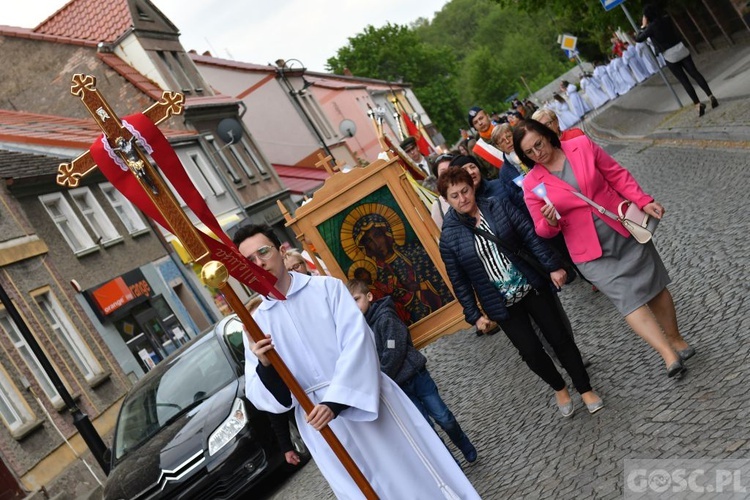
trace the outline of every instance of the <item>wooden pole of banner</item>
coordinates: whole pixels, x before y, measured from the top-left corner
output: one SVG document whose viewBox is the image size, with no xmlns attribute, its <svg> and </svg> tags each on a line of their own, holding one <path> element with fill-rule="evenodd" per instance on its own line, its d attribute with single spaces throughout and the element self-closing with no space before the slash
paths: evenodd
<svg viewBox="0 0 750 500">
<path fill-rule="evenodd" d="M 70 93 L 79 97 L 102 130 L 106 139 L 136 177 L 141 186 L 170 226 L 173 233 L 180 241 L 195 262 L 202 265 L 201 277 L 208 284 L 221 290 L 230 306 L 241 320 L 251 341 L 255 342 L 263 340 L 265 336 L 228 282 L 229 274 L 225 264 L 211 259 L 209 249 L 198 233 L 198 229 L 194 226 L 145 154 L 133 139 L 133 135 L 123 124 L 96 88 L 96 80 L 92 75 L 75 74 Z M 326 426 L 320 432 L 367 499 L 378 499 L 377 495 L 354 461 L 330 428 Z M 266 356 L 306 413 L 311 413 L 314 405 L 276 351 L 272 349 Z M 170 114 L 180 114 L 182 110 L 182 94 L 164 92 L 163 100 Z M 61 164 L 59 170 L 57 184 L 71 186 L 72 170 L 70 164 Z M 88 161 L 85 171 L 75 171 L 76 182 L 94 168 L 93 162 Z M 91 158 L 85 154 L 80 157 Z"/>
</svg>

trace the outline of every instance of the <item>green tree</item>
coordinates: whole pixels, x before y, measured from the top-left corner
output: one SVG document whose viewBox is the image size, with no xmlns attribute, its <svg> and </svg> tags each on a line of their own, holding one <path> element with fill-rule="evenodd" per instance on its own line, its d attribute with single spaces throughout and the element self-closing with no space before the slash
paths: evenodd
<svg viewBox="0 0 750 500">
<path fill-rule="evenodd" d="M 414 92 L 433 121 L 446 137 L 452 140 L 458 136 L 458 118 L 461 108 L 455 81 L 457 70 L 457 61 L 452 49 L 447 46 L 438 46 L 424 43 L 412 28 L 388 23 L 382 27 L 367 26 L 364 31 L 349 39 L 348 44 L 338 50 L 335 56 L 328 59 L 326 65 L 328 70 L 342 75 L 346 69 L 356 76 L 410 83 Z"/>
</svg>

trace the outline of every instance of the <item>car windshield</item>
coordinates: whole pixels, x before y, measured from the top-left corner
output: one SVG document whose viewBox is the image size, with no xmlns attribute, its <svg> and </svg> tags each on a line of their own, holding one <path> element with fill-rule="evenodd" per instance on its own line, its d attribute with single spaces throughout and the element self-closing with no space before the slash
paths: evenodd
<svg viewBox="0 0 750 500">
<path fill-rule="evenodd" d="M 236 374 L 225 355 L 216 337 L 212 336 L 209 340 L 196 345 L 175 358 L 162 361 L 169 365 L 162 375 L 151 379 L 134 390 L 124 403 L 120 413 L 116 432 L 114 456 L 117 461 L 152 436 L 169 423 L 236 378 Z"/>
</svg>

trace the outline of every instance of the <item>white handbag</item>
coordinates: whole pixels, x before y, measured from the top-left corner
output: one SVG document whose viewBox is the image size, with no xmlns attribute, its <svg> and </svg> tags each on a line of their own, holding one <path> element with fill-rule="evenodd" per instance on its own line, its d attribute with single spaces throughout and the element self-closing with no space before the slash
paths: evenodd
<svg viewBox="0 0 750 500">
<path fill-rule="evenodd" d="M 598 204 L 578 191 L 571 190 L 572 193 L 580 198 L 596 209 L 600 213 L 620 222 L 623 226 L 633 237 L 639 244 L 645 244 L 650 241 L 654 233 L 659 222 L 659 219 L 650 216 L 640 209 L 636 204 L 626 200 L 622 201 L 618 206 L 618 213 L 617 215 Z M 623 208 L 626 204 L 627 206 L 623 214 Z"/>
<path fill-rule="evenodd" d="M 663 55 L 666 61 L 671 63 L 675 63 L 680 61 L 690 55 L 689 51 L 682 41 L 677 44 L 663 51 Z"/>
</svg>

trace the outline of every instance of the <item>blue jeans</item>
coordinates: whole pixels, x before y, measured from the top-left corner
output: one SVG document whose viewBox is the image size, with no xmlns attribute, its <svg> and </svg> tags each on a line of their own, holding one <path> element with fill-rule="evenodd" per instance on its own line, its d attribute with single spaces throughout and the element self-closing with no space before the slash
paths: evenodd
<svg viewBox="0 0 750 500">
<path fill-rule="evenodd" d="M 432 418 L 443 429 L 454 444 L 460 448 L 466 443 L 468 439 L 450 410 L 441 398 L 436 384 L 425 367 L 415 375 L 401 385 L 402 389 L 432 426 Z"/>
</svg>

